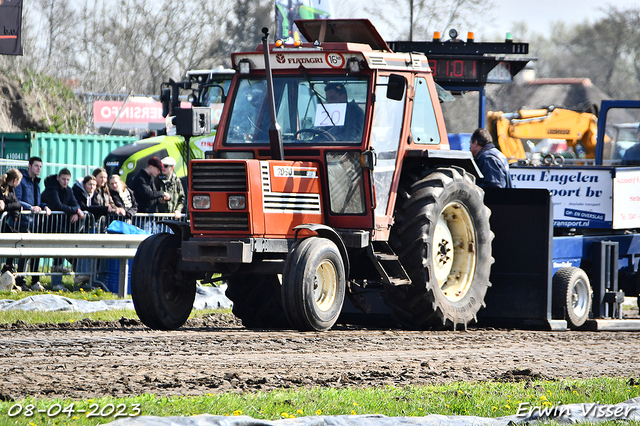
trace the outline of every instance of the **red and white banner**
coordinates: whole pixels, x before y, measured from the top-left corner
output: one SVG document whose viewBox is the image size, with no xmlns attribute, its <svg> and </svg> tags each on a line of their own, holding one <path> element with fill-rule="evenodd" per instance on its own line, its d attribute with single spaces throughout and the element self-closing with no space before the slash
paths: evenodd
<svg viewBox="0 0 640 426">
<path fill-rule="evenodd" d="M 111 127 L 115 121 L 114 128 L 129 129 L 133 128 L 142 129 L 159 129 L 165 127 L 165 119 L 162 115 L 162 106 L 161 102 L 141 102 L 129 101 L 123 106 L 123 101 L 95 101 L 93 105 L 94 127 Z M 181 102 L 181 108 L 190 108 L 191 104 L 188 102 Z"/>
</svg>

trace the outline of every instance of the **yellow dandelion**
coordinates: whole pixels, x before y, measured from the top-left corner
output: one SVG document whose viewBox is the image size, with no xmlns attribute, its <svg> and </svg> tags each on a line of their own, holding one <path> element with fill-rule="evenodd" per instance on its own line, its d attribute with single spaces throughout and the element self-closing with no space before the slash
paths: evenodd
<svg viewBox="0 0 640 426">
<path fill-rule="evenodd" d="M 84 289 L 82 288 L 80 288 L 80 292 L 84 293 Z"/>
<path fill-rule="evenodd" d="M 419 411 L 423 411 L 423 409 L 422 408 L 418 408 Z"/>
<path fill-rule="evenodd" d="M 322 414 L 322 410 L 318 409 L 318 411 L 317 409 L 315 413 L 316 415 L 320 415 Z"/>
<path fill-rule="evenodd" d="M 296 413 L 301 415 L 303 414 L 303 410 L 299 409 L 296 411 Z"/>
<path fill-rule="evenodd" d="M 69 322 L 72 323 L 75 321 L 72 319 L 70 319 Z"/>
<path fill-rule="evenodd" d="M 296 416 L 292 414 L 287 418 L 294 419 L 296 418 Z"/>
<path fill-rule="evenodd" d="M 546 401 L 547 399 L 548 398 L 544 395 L 543 394 L 540 398 L 541 400 Z"/>
<path fill-rule="evenodd" d="M 492 410 L 495 411 L 496 411 L 498 407 L 494 406 L 492 406 Z"/>
<path fill-rule="evenodd" d="M 242 410 L 238 409 L 239 410 L 235 410 L 233 413 L 234 416 L 238 416 L 242 414 Z"/>
<path fill-rule="evenodd" d="M 507 404 L 506 403 L 504 407 L 507 409 L 510 409 L 511 407 Z"/>
<path fill-rule="evenodd" d="M 356 407 L 358 406 L 358 403 L 357 402 L 353 402 L 353 406 Z"/>
<path fill-rule="evenodd" d="M 290 415 L 286 412 L 282 412 L 281 415 L 281 417 L 286 418 L 290 417 L 288 416 Z"/>
<path fill-rule="evenodd" d="M 205 394 L 210 397 L 211 396 L 213 395 L 210 393 Z"/>
<path fill-rule="evenodd" d="M 464 392 L 462 390 L 458 390 L 458 394 L 463 394 Z"/>
<path fill-rule="evenodd" d="M 353 410 L 351 410 L 351 415 L 355 415 L 357 413 Z"/>
</svg>

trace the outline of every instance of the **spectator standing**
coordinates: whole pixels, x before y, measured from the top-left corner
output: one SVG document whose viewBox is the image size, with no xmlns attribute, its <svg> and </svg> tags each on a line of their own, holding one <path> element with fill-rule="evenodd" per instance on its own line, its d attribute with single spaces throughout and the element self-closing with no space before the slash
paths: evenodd
<svg viewBox="0 0 640 426">
<path fill-rule="evenodd" d="M 477 180 L 477 185 L 483 188 L 512 188 L 509 172 L 509 166 L 507 158 L 494 145 L 490 134 L 486 129 L 478 128 L 472 135 L 470 141 L 470 150 L 478 166 L 484 177 Z"/>
<path fill-rule="evenodd" d="M 19 185 L 22 178 L 22 174 L 18 169 L 12 168 L 7 171 L 0 179 L 0 212 L 6 212 L 12 218 L 14 223 L 17 220 L 22 209 L 22 206 L 15 193 L 15 188 Z"/>
<path fill-rule="evenodd" d="M 6 212 L 8 216 L 6 224 L 10 226 L 16 223 L 20 214 L 22 207 L 15 194 L 15 187 L 19 184 L 22 177 L 21 172 L 16 169 L 9 169 L 0 179 L 0 212 Z M 8 270 L 14 272 L 13 262 L 12 258 L 6 258 L 6 264 L 2 269 L 3 273 Z M 23 278 L 20 283 L 15 283 L 28 290 Z"/>
<path fill-rule="evenodd" d="M 116 207 L 110 195 L 108 184 L 108 175 L 105 169 L 101 167 L 97 167 L 92 173 L 96 181 L 96 188 L 91 200 L 91 204 L 95 206 L 102 206 L 106 208 L 106 213 L 102 213 L 102 215 L 111 214 L 123 216 L 125 215 L 125 210 L 121 208 Z"/>
<path fill-rule="evenodd" d="M 170 201 L 170 195 L 166 192 L 160 189 L 160 184 L 157 178 L 163 170 L 163 165 L 160 159 L 156 157 L 153 157 L 148 160 L 146 167 L 138 172 L 133 178 L 131 186 L 138 204 L 138 211 L 141 213 L 160 213 L 160 201 Z"/>
<path fill-rule="evenodd" d="M 47 205 L 41 202 L 40 175 L 42 170 L 43 162 L 41 158 L 37 156 L 29 157 L 28 168 L 19 170 L 23 177 L 18 185 L 15 189 L 15 194 L 21 205 L 23 210 L 30 211 L 32 215 L 21 215 L 19 219 L 20 221 L 17 228 L 20 232 L 26 232 L 31 229 L 36 228 L 40 221 L 38 214 L 44 211 L 48 217 L 51 215 L 51 211 Z M 25 272 L 28 261 L 32 272 L 38 271 L 40 259 L 36 258 L 28 259 L 24 258 L 20 258 L 18 262 L 18 272 Z M 24 289 L 26 286 L 24 276 L 18 276 L 15 282 Z M 36 284 L 35 288 L 42 288 L 38 276 L 32 276 L 32 287 Z"/>
<path fill-rule="evenodd" d="M 162 159 L 162 163 L 164 167 L 164 174 L 160 176 L 163 188 L 162 189 L 170 195 L 170 199 L 165 203 L 161 203 L 160 208 L 160 213 L 171 213 L 175 215 L 175 219 L 179 220 L 185 211 L 185 192 L 181 181 L 175 173 L 176 160 L 169 156 Z"/>
<path fill-rule="evenodd" d="M 138 206 L 133 191 L 124 184 L 119 175 L 115 174 L 109 178 L 109 189 L 111 197 L 117 207 L 123 208 L 126 214 L 125 215 L 127 219 L 132 219 L 138 211 Z"/>
<path fill-rule="evenodd" d="M 92 200 L 96 192 L 97 184 L 96 178 L 92 175 L 87 175 L 81 180 L 76 181 L 72 189 L 75 199 L 76 199 L 81 210 L 90 212 L 96 217 L 102 216 L 108 214 L 109 210 L 108 206 L 94 204 Z"/>
<path fill-rule="evenodd" d="M 74 224 L 85 217 L 84 213 L 81 209 L 69 185 L 71 178 L 71 173 L 68 169 L 64 168 L 56 175 L 50 175 L 44 180 L 45 188 L 42 194 L 42 201 L 46 203 L 53 211 L 66 213 L 70 224 Z M 54 290 L 64 290 L 61 276 L 52 276 L 51 282 Z M 62 259 L 55 258 L 53 264 L 52 270 L 57 271 L 62 271 Z"/>
<path fill-rule="evenodd" d="M 41 192 L 39 184 L 41 180 L 39 176 L 41 172 L 43 164 L 41 157 L 34 156 L 29 159 L 29 164 L 27 169 L 21 169 L 20 171 L 23 177 L 19 184 L 15 189 L 15 194 L 24 210 L 28 210 L 35 214 L 45 211 L 47 215 L 51 215 L 51 211 L 47 205 L 41 201 Z"/>
</svg>

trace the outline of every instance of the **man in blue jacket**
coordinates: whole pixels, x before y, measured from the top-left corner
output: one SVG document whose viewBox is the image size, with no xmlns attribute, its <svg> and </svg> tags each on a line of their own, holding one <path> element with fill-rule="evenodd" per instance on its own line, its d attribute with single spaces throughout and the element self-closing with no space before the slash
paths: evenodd
<svg viewBox="0 0 640 426">
<path fill-rule="evenodd" d="M 472 135 L 470 141 L 470 150 L 478 167 L 484 176 L 484 177 L 477 180 L 477 185 L 483 188 L 512 188 L 509 172 L 509 166 L 507 158 L 494 146 L 490 133 L 485 129 L 479 127 Z"/>
<path fill-rule="evenodd" d="M 40 178 L 43 162 L 40 157 L 34 156 L 29 159 L 28 169 L 20 169 L 23 176 L 19 184 L 15 189 L 15 194 L 22 206 L 23 210 L 30 211 L 32 215 L 21 215 L 17 229 L 21 232 L 27 232 L 35 229 L 38 222 L 38 213 L 45 211 L 47 215 L 51 215 L 51 211 L 47 205 L 41 202 L 41 191 L 39 186 Z M 39 258 L 34 258 L 30 260 L 30 270 L 35 273 L 39 267 Z M 27 259 L 21 257 L 18 262 L 18 272 L 25 272 Z M 16 279 L 16 283 L 26 290 L 25 278 L 19 275 Z M 39 283 L 39 277 L 33 275 L 32 280 L 32 285 Z"/>
<path fill-rule="evenodd" d="M 27 169 L 19 169 L 22 172 L 23 178 L 20 183 L 15 189 L 15 193 L 22 206 L 23 210 L 29 210 L 33 213 L 38 213 L 45 210 L 49 216 L 51 211 L 46 204 L 41 202 L 41 191 L 39 186 L 40 178 L 39 176 L 41 172 L 43 164 L 42 159 L 34 156 L 29 159 L 29 164 Z"/>
</svg>

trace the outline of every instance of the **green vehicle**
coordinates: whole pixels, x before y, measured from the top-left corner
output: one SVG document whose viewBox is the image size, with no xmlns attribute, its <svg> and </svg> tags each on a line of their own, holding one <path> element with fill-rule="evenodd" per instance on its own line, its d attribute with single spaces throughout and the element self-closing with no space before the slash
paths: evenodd
<svg viewBox="0 0 640 426">
<path fill-rule="evenodd" d="M 161 159 L 169 155 L 176 159 L 175 173 L 183 180 L 183 184 L 186 189 L 186 177 L 188 169 L 187 154 L 184 137 L 175 135 L 175 128 L 171 125 L 167 125 L 167 135 L 158 136 L 145 139 L 120 147 L 108 154 L 104 161 L 104 165 L 109 175 L 114 174 L 119 174 L 124 182 L 128 185 L 137 172 L 146 167 L 148 159 L 155 156 Z M 190 158 L 204 158 L 204 154 L 212 148 L 223 105 L 234 71 L 220 67 L 214 70 L 193 70 L 187 72 L 187 78 L 191 85 L 192 92 L 188 97 L 188 102 L 197 107 L 203 106 L 211 108 L 211 115 L 212 133 L 209 135 L 190 138 Z"/>
</svg>

